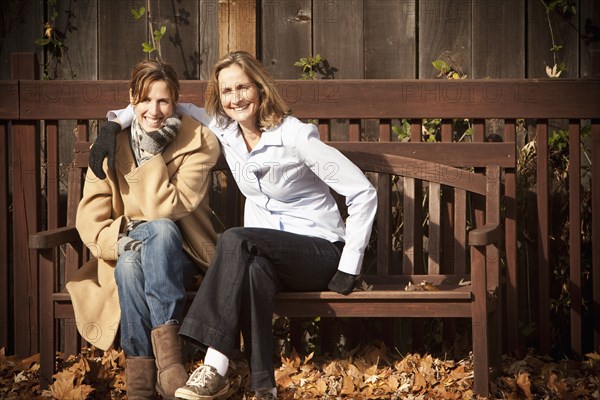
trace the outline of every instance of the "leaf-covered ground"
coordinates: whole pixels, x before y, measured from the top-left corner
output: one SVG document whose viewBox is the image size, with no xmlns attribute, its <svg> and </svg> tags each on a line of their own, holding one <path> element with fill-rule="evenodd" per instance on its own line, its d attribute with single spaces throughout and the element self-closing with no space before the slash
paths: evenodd
<svg viewBox="0 0 600 400">
<path fill-rule="evenodd" d="M 435 358 L 427 354 L 413 354 L 399 355 L 389 351 L 385 347 L 367 346 L 357 350 L 345 359 L 301 357 L 293 353 L 289 357 L 283 357 L 276 371 L 276 377 L 280 399 L 404 399 L 412 400 L 441 399 L 485 399 L 473 395 L 472 389 L 473 375 L 471 359 L 455 361 Z M 123 352 L 115 350 L 102 352 L 86 349 L 80 354 L 66 359 L 58 358 L 59 368 L 53 385 L 47 391 L 40 390 L 38 378 L 39 355 L 23 359 L 5 355 L 2 348 L 0 354 L 0 399 L 126 399 Z M 504 358 L 502 374 L 493 381 L 491 399 L 600 399 L 600 354 L 590 352 L 581 363 L 565 359 L 558 361 L 530 355 L 522 359 Z M 249 392 L 249 371 L 245 361 L 231 362 L 230 378 L 233 383 L 229 398 L 247 400 L 253 398 Z M 188 365 L 190 372 L 200 363 L 195 362 Z"/>
</svg>

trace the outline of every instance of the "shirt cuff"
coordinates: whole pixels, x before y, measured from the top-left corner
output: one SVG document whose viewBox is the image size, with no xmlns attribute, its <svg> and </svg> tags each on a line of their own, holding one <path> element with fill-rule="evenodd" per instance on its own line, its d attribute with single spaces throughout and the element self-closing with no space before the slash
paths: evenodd
<svg viewBox="0 0 600 400">
<path fill-rule="evenodd" d="M 338 266 L 338 270 L 350 274 L 355 275 L 359 275 L 361 271 L 361 268 L 364 255 L 361 253 L 345 247 L 342 252 Z"/>
</svg>

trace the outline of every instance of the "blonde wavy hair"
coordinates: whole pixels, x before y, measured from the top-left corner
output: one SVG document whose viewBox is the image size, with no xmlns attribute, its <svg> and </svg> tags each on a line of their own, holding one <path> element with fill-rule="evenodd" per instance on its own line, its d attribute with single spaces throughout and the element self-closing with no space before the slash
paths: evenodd
<svg viewBox="0 0 600 400">
<path fill-rule="evenodd" d="M 259 94 L 259 105 L 257 119 L 257 125 L 260 130 L 266 130 L 274 127 L 280 124 L 285 116 L 289 115 L 291 111 L 287 106 L 279 92 L 273 79 L 263 65 L 253 56 L 249 53 L 244 51 L 229 52 L 215 64 L 211 73 L 205 95 L 205 108 L 208 114 L 215 117 L 219 125 L 223 127 L 229 125 L 232 121 L 227 115 L 224 110 L 221 103 L 218 78 L 221 71 L 226 68 L 234 64 L 240 67 L 257 87 Z"/>
</svg>

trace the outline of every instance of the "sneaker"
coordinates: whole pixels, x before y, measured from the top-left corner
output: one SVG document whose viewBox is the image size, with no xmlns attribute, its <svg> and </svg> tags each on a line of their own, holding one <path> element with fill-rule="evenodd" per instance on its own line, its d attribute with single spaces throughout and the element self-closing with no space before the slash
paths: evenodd
<svg viewBox="0 0 600 400">
<path fill-rule="evenodd" d="M 228 380 L 217 373 L 216 369 L 214 367 L 207 365 L 202 365 L 194 371 L 188 380 L 185 386 L 177 389 L 175 392 L 175 397 L 188 400 L 214 400 L 228 392 L 230 386 Z"/>
</svg>

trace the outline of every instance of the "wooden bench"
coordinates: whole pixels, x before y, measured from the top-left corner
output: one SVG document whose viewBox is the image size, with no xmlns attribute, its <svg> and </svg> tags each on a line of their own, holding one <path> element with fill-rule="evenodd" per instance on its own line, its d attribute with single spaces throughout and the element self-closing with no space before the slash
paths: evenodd
<svg viewBox="0 0 600 400">
<path fill-rule="evenodd" d="M 500 167 L 513 166 L 515 147 L 511 144 L 494 145 L 494 155 L 488 153 L 488 144 L 458 144 L 454 143 L 424 144 L 401 144 L 336 142 L 332 143 L 364 171 L 378 173 L 377 184 L 380 190 L 377 235 L 391 236 L 392 220 L 397 219 L 397 205 L 392 204 L 392 196 L 402 196 L 404 248 L 400 274 L 391 274 L 393 252 L 389 240 L 379 239 L 377 246 L 381 260 L 376 274 L 363 276 L 371 290 L 358 290 L 345 297 L 333 292 L 279 293 L 276 304 L 277 315 L 292 317 L 463 317 L 472 319 L 473 352 L 475 371 L 475 389 L 487 393 L 489 356 L 488 323 L 499 328 L 499 245 L 502 231 L 500 221 Z M 80 263 L 84 252 L 77 233 L 72 226 L 31 235 L 30 247 L 40 250 L 41 260 L 41 315 L 46 316 L 42 324 L 44 334 L 41 350 L 41 374 L 46 384 L 50 381 L 53 370 L 54 354 L 57 337 L 45 335 L 54 331 L 55 319 L 73 319 L 73 314 L 68 293 L 59 290 L 55 276 L 59 268 L 56 264 L 57 247 L 70 242 L 70 274 Z M 75 147 L 75 158 L 69 173 L 69 213 L 73 213 L 80 197 L 86 167 L 89 142 L 78 142 Z M 454 240 L 451 257 L 444 254 L 441 221 L 449 199 L 453 199 Z M 475 229 L 467 229 L 476 223 L 471 217 L 467 205 L 467 198 L 478 199 L 484 205 L 479 219 L 486 222 Z M 413 246 L 422 247 L 422 217 L 428 214 L 429 226 L 427 249 L 420 251 Z M 464 157 L 470 154 L 487 154 L 485 163 L 470 161 L 466 170 Z M 425 281 L 437 289 L 432 291 L 406 290 L 409 285 L 418 286 Z M 422 197 L 415 191 L 424 191 L 428 200 L 428 210 L 417 210 Z M 452 265 L 443 262 L 451 258 Z M 498 348 L 497 337 L 493 343 Z M 442 159 L 445 163 L 433 162 Z"/>
<path fill-rule="evenodd" d="M 433 317 L 470 319 L 474 368 L 474 391 L 485 395 L 489 389 L 490 368 L 497 364 L 502 344 L 500 333 L 502 306 L 500 258 L 508 248 L 502 249 L 504 209 L 514 230 L 514 205 L 503 201 L 504 196 L 514 199 L 515 145 L 516 118 L 524 115 L 536 117 L 538 105 L 526 111 L 513 94 L 501 95 L 511 88 L 511 84 L 498 81 L 469 83 L 468 100 L 451 103 L 440 97 L 456 88 L 443 81 L 358 81 L 312 82 L 280 81 L 285 95 L 299 118 L 315 118 L 324 141 L 341 136 L 347 140 L 330 142 L 368 174 L 378 190 L 378 210 L 374 230 L 374 242 L 365 259 L 373 259 L 375 267 L 367 266 L 364 278 L 370 290 L 356 291 L 345 297 L 331 292 L 281 293 L 277 296 L 276 314 L 290 317 Z M 40 252 L 41 384 L 46 387 L 52 380 L 55 350 L 62 348 L 67 353 L 78 353 L 79 347 L 69 296 L 63 289 L 64 283 L 88 255 L 73 227 L 76 208 L 80 199 L 89 146 L 88 121 L 79 121 L 73 161 L 68 172 L 67 226 L 30 235 L 30 248 Z M 105 109 L 115 108 L 115 100 L 100 100 L 92 104 L 62 104 L 58 101 L 31 113 L 53 127 L 56 119 L 100 119 Z M 214 205 L 225 227 L 239 225 L 239 200 L 237 191 L 229 185 L 225 190 L 215 190 Z M 472 143 L 452 143 L 453 118 L 472 118 Z M 440 143 L 422 143 L 423 118 L 441 117 Z M 502 117 L 504 142 L 485 142 L 486 118 Z M 203 82 L 183 82 L 182 93 L 195 93 L 180 100 L 202 104 Z M 411 142 L 393 142 L 392 128 L 404 122 L 393 118 L 407 118 Z M 96 82 L 99 93 L 105 85 L 107 94 L 116 90 L 115 82 Z M 494 101 L 490 103 L 484 97 L 492 94 L 481 90 L 486 85 L 494 86 Z M 35 83 L 51 91 L 56 82 Z M 86 83 L 62 83 L 77 88 Z M 419 290 L 423 283 L 435 290 Z M 511 179 L 511 186 L 502 184 L 506 177 Z M 71 96 L 77 89 L 68 90 Z"/>
</svg>

